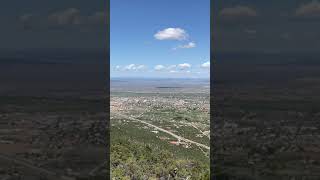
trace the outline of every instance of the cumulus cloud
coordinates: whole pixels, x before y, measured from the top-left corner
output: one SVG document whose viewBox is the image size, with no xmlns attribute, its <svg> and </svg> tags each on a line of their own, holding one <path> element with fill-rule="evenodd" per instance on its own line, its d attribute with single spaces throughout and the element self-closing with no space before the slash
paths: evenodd
<svg viewBox="0 0 320 180">
<path fill-rule="evenodd" d="M 157 71 L 160 71 L 165 69 L 165 66 L 163 65 L 157 65 L 153 68 Z"/>
<path fill-rule="evenodd" d="M 121 66 L 117 65 L 115 68 L 115 70 L 118 70 L 116 71 L 121 70 Z"/>
<path fill-rule="evenodd" d="M 134 64 L 130 64 L 126 66 L 125 65 L 124 70 L 135 70 L 136 69 L 136 65 Z"/>
<path fill-rule="evenodd" d="M 147 69 L 147 66 L 143 65 L 137 65 L 136 69 L 139 70 L 143 70 Z"/>
<path fill-rule="evenodd" d="M 299 7 L 296 9 L 295 14 L 296 16 L 301 17 L 320 17 L 320 3 L 317 1 L 315 0 L 308 3 L 304 4 L 303 4 Z"/>
<path fill-rule="evenodd" d="M 210 67 L 210 61 L 207 61 L 196 67 L 202 69 L 196 69 L 192 68 L 192 65 L 188 63 L 175 64 L 167 65 L 169 64 L 164 65 L 160 64 L 154 66 L 153 69 L 149 69 L 149 72 L 147 66 L 143 64 L 130 64 L 121 66 L 119 65 L 114 66 L 113 69 L 115 71 L 122 72 L 120 71 L 134 72 L 138 73 L 139 71 L 140 73 L 147 72 L 172 73 L 179 74 L 190 73 L 194 73 L 196 74 L 195 70 L 200 71 L 203 73 L 207 72 L 207 71 Z"/>
<path fill-rule="evenodd" d="M 178 47 L 173 48 L 173 50 L 182 49 L 187 49 L 196 47 L 196 44 L 194 42 L 190 42 L 187 44 L 178 46 Z"/>
<path fill-rule="evenodd" d="M 258 15 L 256 10 L 252 8 L 245 6 L 238 5 L 238 6 L 233 7 L 225 8 L 220 11 L 219 15 L 226 18 L 231 18 L 238 17 L 236 18 L 243 17 L 256 17 Z"/>
<path fill-rule="evenodd" d="M 192 67 L 191 66 L 189 63 L 184 63 L 182 64 L 178 64 L 178 68 L 182 70 L 184 70 Z"/>
<path fill-rule="evenodd" d="M 189 36 L 185 30 L 180 28 L 167 28 L 163 30 L 157 32 L 154 36 L 157 40 L 186 40 L 188 37 Z"/>
<path fill-rule="evenodd" d="M 142 71 L 147 69 L 147 66 L 143 65 L 133 64 L 128 64 L 130 65 L 126 65 L 122 70 L 129 71 Z M 119 68 L 120 70 L 120 65 Z"/>
<path fill-rule="evenodd" d="M 206 68 L 206 69 L 210 68 L 210 61 L 208 61 L 202 64 L 201 65 L 202 68 Z"/>
</svg>

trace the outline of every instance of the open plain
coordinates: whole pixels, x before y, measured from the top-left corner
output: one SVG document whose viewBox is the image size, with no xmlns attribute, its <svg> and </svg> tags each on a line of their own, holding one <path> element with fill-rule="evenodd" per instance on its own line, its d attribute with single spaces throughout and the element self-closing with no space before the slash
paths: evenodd
<svg viewBox="0 0 320 180">
<path fill-rule="evenodd" d="M 128 179 L 168 179 L 168 177 L 182 179 L 209 179 L 210 126 L 209 118 L 210 114 L 209 83 L 208 79 L 126 79 L 120 78 L 111 80 L 111 169 L 113 179 L 123 178 Z"/>
</svg>

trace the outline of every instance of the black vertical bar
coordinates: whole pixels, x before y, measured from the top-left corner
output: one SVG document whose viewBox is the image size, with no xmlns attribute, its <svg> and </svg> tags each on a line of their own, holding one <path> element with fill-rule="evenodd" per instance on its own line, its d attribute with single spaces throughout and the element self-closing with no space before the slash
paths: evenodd
<svg viewBox="0 0 320 180">
<path fill-rule="evenodd" d="M 107 117 L 106 126 L 107 130 L 106 137 L 107 142 L 106 145 L 106 154 L 107 164 L 106 169 L 107 167 L 108 171 L 106 179 L 110 179 L 111 175 L 110 177 L 111 170 L 110 172 L 110 0 L 107 0 L 106 3 L 106 22 L 107 20 L 106 27 L 106 72 L 105 74 L 107 87 L 106 88 L 106 103 Z"/>
</svg>

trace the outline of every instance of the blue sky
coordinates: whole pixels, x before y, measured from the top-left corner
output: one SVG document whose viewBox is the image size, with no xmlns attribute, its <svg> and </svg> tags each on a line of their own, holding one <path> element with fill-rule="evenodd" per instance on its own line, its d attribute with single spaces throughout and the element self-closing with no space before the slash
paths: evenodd
<svg viewBox="0 0 320 180">
<path fill-rule="evenodd" d="M 199 1 L 189 0 L 111 0 L 110 30 L 111 44 L 110 42 L 111 52 L 111 77 L 205 77 L 209 77 L 210 53 L 210 0 L 203 0 Z"/>
</svg>

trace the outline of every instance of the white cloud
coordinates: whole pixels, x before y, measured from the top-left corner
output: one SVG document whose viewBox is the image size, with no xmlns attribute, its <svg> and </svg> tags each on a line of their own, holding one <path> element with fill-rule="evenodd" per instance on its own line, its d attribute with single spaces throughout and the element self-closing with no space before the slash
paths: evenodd
<svg viewBox="0 0 320 180">
<path fill-rule="evenodd" d="M 128 65 L 123 68 L 123 70 L 130 71 L 143 71 L 147 69 L 147 66 L 143 65 L 131 64 Z M 120 70 L 120 65 L 119 68 Z"/>
<path fill-rule="evenodd" d="M 155 70 L 160 71 L 165 69 L 165 66 L 161 65 L 156 65 L 154 68 Z"/>
<path fill-rule="evenodd" d="M 154 35 L 155 38 L 159 40 L 184 40 L 188 38 L 188 35 L 184 29 L 178 28 L 166 28 L 166 29 L 159 31 Z"/>
<path fill-rule="evenodd" d="M 314 1 L 301 5 L 296 11 L 295 14 L 296 16 L 309 17 L 320 17 L 320 3 L 318 1 L 314 0 Z"/>
<path fill-rule="evenodd" d="M 187 63 L 182 63 L 184 64 L 178 64 L 178 67 L 182 70 L 186 69 L 191 68 L 191 65 Z"/>
<path fill-rule="evenodd" d="M 238 5 L 238 6 L 227 8 L 222 9 L 220 12 L 220 16 L 225 17 L 253 17 L 257 16 L 257 11 L 254 9 L 246 6 L 242 6 Z"/>
<path fill-rule="evenodd" d="M 120 70 L 121 68 L 121 66 L 117 65 L 115 68 L 115 70 Z"/>
<path fill-rule="evenodd" d="M 126 66 L 125 65 L 124 70 L 135 70 L 136 69 L 136 65 L 135 64 L 131 64 Z"/>
<path fill-rule="evenodd" d="M 136 69 L 139 70 L 143 70 L 147 69 L 147 66 L 143 65 L 137 65 Z"/>
<path fill-rule="evenodd" d="M 196 47 L 196 44 L 194 42 L 190 42 L 187 44 L 180 47 L 183 48 L 192 48 Z"/>
<path fill-rule="evenodd" d="M 209 61 L 207 62 L 206 62 L 202 64 L 201 65 L 202 68 L 210 68 L 210 61 Z"/>
<path fill-rule="evenodd" d="M 177 47 L 173 48 L 173 50 L 182 49 L 187 49 L 196 47 L 196 44 L 193 42 L 189 42 L 189 43 L 184 45 L 180 45 Z"/>
</svg>

